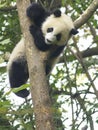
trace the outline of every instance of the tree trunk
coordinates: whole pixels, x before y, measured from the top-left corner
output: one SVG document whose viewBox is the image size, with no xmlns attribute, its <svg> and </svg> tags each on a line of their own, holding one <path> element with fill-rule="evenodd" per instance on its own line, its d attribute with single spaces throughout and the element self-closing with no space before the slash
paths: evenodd
<svg viewBox="0 0 98 130">
<path fill-rule="evenodd" d="M 36 130 L 55 130 L 54 128 L 52 112 L 51 102 L 50 100 L 48 88 L 49 86 L 46 79 L 45 68 L 45 63 L 47 56 L 47 54 L 42 52 L 38 51 L 34 44 L 33 39 L 30 33 L 29 32 L 29 28 L 30 24 L 31 24 L 29 20 L 26 16 L 26 10 L 27 8 L 30 4 L 30 0 L 17 0 L 17 5 L 20 21 L 20 23 L 24 38 L 25 38 L 26 53 L 28 65 L 29 71 L 30 82 L 31 86 L 30 88 L 33 101 L 34 111 L 35 114 Z"/>
</svg>

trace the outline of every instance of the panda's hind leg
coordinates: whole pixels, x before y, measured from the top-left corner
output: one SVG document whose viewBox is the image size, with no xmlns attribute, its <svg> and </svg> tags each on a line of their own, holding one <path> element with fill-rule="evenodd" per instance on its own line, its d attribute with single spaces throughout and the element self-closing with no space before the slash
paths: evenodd
<svg viewBox="0 0 98 130">
<path fill-rule="evenodd" d="M 27 82 L 29 76 L 27 66 L 27 62 L 26 61 L 16 60 L 17 61 L 13 61 L 9 68 L 9 79 L 11 88 L 15 88 L 19 87 Z M 23 90 L 16 92 L 15 94 L 20 97 L 24 98 L 28 96 L 29 95 L 29 91 L 27 89 L 23 89 Z"/>
</svg>

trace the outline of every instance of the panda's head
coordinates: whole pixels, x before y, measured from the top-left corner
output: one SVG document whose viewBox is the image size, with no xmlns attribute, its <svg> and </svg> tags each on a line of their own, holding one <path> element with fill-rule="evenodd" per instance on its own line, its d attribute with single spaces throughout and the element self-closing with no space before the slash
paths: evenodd
<svg viewBox="0 0 98 130">
<path fill-rule="evenodd" d="M 60 46 L 65 45 L 68 40 L 68 39 L 72 33 L 74 35 L 78 33 L 79 32 L 75 29 L 72 19 L 66 15 L 62 13 L 61 12 L 60 10 L 56 10 L 55 12 L 48 17 L 46 19 L 43 23 L 42 26 L 42 31 L 45 38 L 46 45 L 47 44 L 52 44 L 56 45 L 55 44 Z"/>
</svg>

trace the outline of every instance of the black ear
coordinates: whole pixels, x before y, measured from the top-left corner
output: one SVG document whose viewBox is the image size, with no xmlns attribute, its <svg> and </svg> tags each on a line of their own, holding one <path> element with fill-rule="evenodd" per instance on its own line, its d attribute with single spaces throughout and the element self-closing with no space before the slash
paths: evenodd
<svg viewBox="0 0 98 130">
<path fill-rule="evenodd" d="M 76 35 L 78 32 L 78 30 L 74 28 L 73 28 L 70 33 L 74 35 Z"/>
<path fill-rule="evenodd" d="M 60 17 L 61 15 L 61 11 L 59 10 L 55 10 L 53 14 L 54 14 L 55 17 Z"/>
</svg>

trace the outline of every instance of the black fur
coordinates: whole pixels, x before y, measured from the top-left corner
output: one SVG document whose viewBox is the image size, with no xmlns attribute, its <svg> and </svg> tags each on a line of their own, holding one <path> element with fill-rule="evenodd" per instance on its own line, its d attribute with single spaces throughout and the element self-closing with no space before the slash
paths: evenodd
<svg viewBox="0 0 98 130">
<path fill-rule="evenodd" d="M 28 17 L 29 17 L 31 21 L 33 21 L 36 26 L 40 27 L 41 25 L 50 14 L 50 13 L 46 11 L 46 10 L 41 7 L 42 6 L 36 3 L 33 3 L 28 7 L 26 12 Z"/>
<path fill-rule="evenodd" d="M 75 29 L 72 29 L 70 33 L 74 35 L 76 35 L 78 33 L 77 29 L 73 28 Z"/>
<path fill-rule="evenodd" d="M 17 61 L 13 61 L 12 65 L 11 66 L 11 71 L 9 71 L 9 78 L 11 87 L 14 88 L 20 87 L 22 85 L 26 83 L 29 77 L 27 66 L 27 62 L 25 61 L 22 60 L 24 59 L 21 59 Z M 23 98 L 28 96 L 29 95 L 29 91 L 25 89 L 20 91 L 19 91 L 15 93 L 17 96 L 23 97 Z"/>
<path fill-rule="evenodd" d="M 60 17 L 61 15 L 61 11 L 59 10 L 58 10 L 54 11 L 55 18 L 56 17 Z"/>
<path fill-rule="evenodd" d="M 53 46 L 49 57 L 48 56 L 48 60 L 46 66 L 46 75 L 48 75 L 51 71 L 53 67 L 53 63 L 54 59 L 55 59 L 60 55 L 63 50 L 65 46 L 58 46 L 60 47 L 56 46 Z"/>
<path fill-rule="evenodd" d="M 45 40 L 42 33 L 41 29 L 36 26 L 32 25 L 30 27 L 30 32 L 33 36 L 34 38 L 34 42 L 37 48 L 42 51 L 46 51 L 49 50 L 52 45 L 47 45 L 45 42 Z"/>
<path fill-rule="evenodd" d="M 47 59 L 46 66 L 45 71 L 46 69 L 46 74 L 48 75 L 51 71 L 53 67 L 54 60 L 60 55 L 63 50 L 65 46 L 49 45 L 48 46 L 45 42 L 45 39 L 41 30 L 41 26 L 42 24 L 49 15 L 51 15 L 51 12 L 48 12 L 44 9 L 38 4 L 36 3 L 32 3 L 27 9 L 26 14 L 27 12 L 27 16 L 31 19 L 30 20 L 34 22 L 34 25 L 31 25 L 29 29 L 34 39 L 34 42 L 37 48 L 41 51 L 48 51 L 49 49 L 49 55 Z M 15 61 L 9 61 L 12 62 L 10 67 L 9 65 L 9 78 L 11 87 L 14 88 L 20 87 L 22 85 L 26 83 L 29 77 L 27 63 L 25 55 L 24 58 L 23 57 L 19 57 L 14 60 Z M 29 90 L 28 92 L 27 88 L 16 93 L 16 95 L 24 98 L 28 96 L 29 94 Z M 61 11 L 57 10 L 52 13 L 56 16 L 54 17 L 60 17 L 61 15 Z M 74 36 L 77 32 L 77 30 L 73 29 L 72 28 L 71 34 L 74 34 Z M 61 34 L 58 34 L 57 36 L 57 40 L 60 40 L 61 38 Z M 23 53 L 25 54 L 25 52 Z"/>
</svg>

